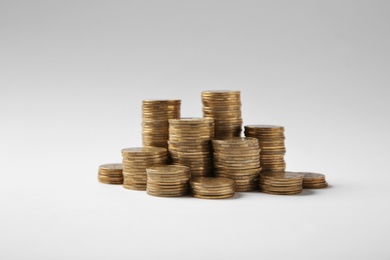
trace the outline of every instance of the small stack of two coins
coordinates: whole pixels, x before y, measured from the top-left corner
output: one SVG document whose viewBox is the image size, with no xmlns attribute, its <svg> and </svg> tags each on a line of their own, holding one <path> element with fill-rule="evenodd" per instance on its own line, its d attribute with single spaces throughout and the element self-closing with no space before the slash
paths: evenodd
<svg viewBox="0 0 390 260">
<path fill-rule="evenodd" d="M 144 100 L 142 103 L 142 138 L 144 146 L 150 146 L 167 148 L 168 146 L 167 140 L 168 140 L 169 135 L 168 131 L 169 127 L 168 119 L 173 119 L 180 118 L 181 100 Z"/>
<path fill-rule="evenodd" d="M 203 116 L 213 118 L 215 122 L 215 139 L 225 139 L 235 137 L 240 137 L 242 130 L 242 124 L 243 122 L 241 114 L 241 108 L 240 91 L 203 91 L 201 95 L 202 99 L 203 109 Z"/>
<path fill-rule="evenodd" d="M 156 165 L 163 165 L 167 163 L 168 154 L 167 149 L 159 147 L 137 147 L 131 148 L 122 149 L 123 163 L 123 172 L 124 180 L 123 184 L 124 188 L 135 190 L 146 190 L 147 179 L 146 168 Z"/>
<path fill-rule="evenodd" d="M 190 190 L 189 186 L 190 172 L 190 168 L 185 166 L 175 165 L 165 165 L 163 166 L 153 166 L 146 169 L 147 175 L 147 194 L 154 196 L 163 197 L 175 197 L 188 195 Z"/>
<path fill-rule="evenodd" d="M 182 165 L 190 167 L 192 177 L 207 176 L 211 176 L 213 167 L 212 160 L 211 138 L 214 136 L 214 130 L 213 119 L 209 118 L 183 118 L 179 119 L 169 119 L 169 151 L 173 165 Z"/>
<path fill-rule="evenodd" d="M 190 179 L 190 183 L 192 195 L 197 198 L 212 199 L 218 199 L 229 198 L 234 196 L 235 190 L 235 184 L 232 179 L 215 177 L 198 177 Z"/>
<path fill-rule="evenodd" d="M 285 138 L 284 133 L 284 127 L 280 126 L 264 125 L 249 125 L 244 127 L 245 129 L 245 136 L 249 137 L 253 137 L 258 139 L 261 150 L 260 155 L 260 160 L 261 164 L 262 172 L 273 171 L 278 172 L 285 171 L 286 165 L 284 158 L 286 151 L 284 142 Z"/>
<path fill-rule="evenodd" d="M 122 164 L 105 164 L 99 166 L 98 174 L 98 178 L 99 182 L 107 184 L 123 184 Z"/>
<path fill-rule="evenodd" d="M 260 152 L 258 140 L 255 138 L 241 138 L 237 137 L 237 138 L 222 140 L 212 140 L 214 152 L 214 170 L 215 176 L 229 178 L 234 180 L 236 191 L 252 191 L 258 189 L 258 179 L 261 168 L 260 169 L 259 152 Z"/>
<path fill-rule="evenodd" d="M 302 192 L 302 188 L 303 174 L 299 173 L 289 172 L 262 172 L 260 175 L 259 186 L 261 191 L 265 193 L 281 195 L 289 195 L 298 194 Z"/>
</svg>

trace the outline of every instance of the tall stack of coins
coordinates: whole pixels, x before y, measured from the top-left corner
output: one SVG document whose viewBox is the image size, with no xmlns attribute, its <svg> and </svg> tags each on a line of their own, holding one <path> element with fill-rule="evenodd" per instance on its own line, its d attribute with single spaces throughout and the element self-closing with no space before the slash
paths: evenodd
<svg viewBox="0 0 390 260">
<path fill-rule="evenodd" d="M 192 178 L 190 182 L 192 195 L 197 198 L 212 199 L 218 199 L 229 198 L 233 196 L 235 192 L 235 184 L 232 179 L 216 177 L 195 177 L 197 178 Z"/>
<path fill-rule="evenodd" d="M 328 186 L 328 184 L 325 178 L 325 176 L 324 174 L 308 172 L 301 172 L 299 173 L 303 174 L 303 188 L 308 189 L 317 189 L 324 188 Z"/>
<path fill-rule="evenodd" d="M 149 146 L 162 147 L 167 148 L 168 146 L 167 142 L 169 135 L 168 131 L 169 125 L 167 120 L 172 119 L 180 118 L 181 100 L 143 100 L 142 107 L 142 138 L 144 146 Z"/>
<path fill-rule="evenodd" d="M 245 129 L 245 136 L 249 137 L 253 137 L 258 139 L 261 150 L 260 155 L 260 159 L 262 170 L 262 172 L 273 171 L 277 172 L 281 171 L 285 171 L 286 165 L 284 158 L 286 151 L 284 142 L 285 138 L 284 133 L 284 127 L 280 126 L 266 125 L 249 125 L 244 127 Z"/>
<path fill-rule="evenodd" d="M 259 185 L 262 192 L 271 194 L 284 195 L 289 195 L 298 194 L 302 192 L 302 186 L 303 174 L 299 173 L 289 172 L 262 172 L 260 175 Z"/>
<path fill-rule="evenodd" d="M 153 166 L 146 169 L 147 175 L 147 194 L 154 196 L 163 197 L 173 197 L 184 196 L 189 194 L 189 190 L 190 168 L 186 166 L 174 165 L 166 165 L 162 166 Z"/>
<path fill-rule="evenodd" d="M 213 138 L 214 130 L 213 123 L 213 119 L 209 118 L 183 118 L 179 119 L 169 119 L 169 151 L 173 165 L 182 165 L 190 167 L 192 177 L 207 176 L 211 176 L 213 167 L 212 160 L 211 138 Z"/>
<path fill-rule="evenodd" d="M 251 191 L 257 189 L 258 185 L 258 177 L 261 169 L 260 167 L 259 154 L 260 152 L 258 140 L 255 138 L 245 138 L 235 137 L 237 138 L 222 140 L 212 140 L 214 152 L 214 172 L 216 176 L 230 178 L 234 180 L 235 182 L 236 191 Z"/>
<path fill-rule="evenodd" d="M 117 163 L 119 164 L 108 164 L 100 165 L 99 167 L 98 174 L 98 178 L 99 182 L 107 184 L 123 184 L 122 164 Z"/>
<path fill-rule="evenodd" d="M 151 166 L 158 165 L 163 165 L 167 163 L 168 153 L 166 148 L 156 147 L 136 147 L 130 148 L 122 149 L 123 163 L 123 172 L 124 180 L 123 184 L 124 188 L 135 190 L 146 190 L 147 179 L 146 168 Z"/>
<path fill-rule="evenodd" d="M 204 117 L 210 117 L 214 119 L 215 125 L 215 139 L 227 139 L 233 137 L 240 137 L 242 129 L 241 104 L 240 95 L 240 91 L 203 91 L 201 95 L 202 97 L 203 109 L 203 113 Z"/>
</svg>

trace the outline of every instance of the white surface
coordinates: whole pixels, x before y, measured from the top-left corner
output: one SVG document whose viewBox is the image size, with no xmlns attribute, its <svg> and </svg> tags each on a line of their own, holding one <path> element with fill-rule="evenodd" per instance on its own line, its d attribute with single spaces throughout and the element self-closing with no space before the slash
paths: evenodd
<svg viewBox="0 0 390 260">
<path fill-rule="evenodd" d="M 389 106 L 389 4 L 385 1 L 132 1 L 63 1 L 0 1 L 0 114 L 2 121 L 0 131 L 0 156 L 2 164 L 0 187 L 0 259 L 242 259 L 389 259 L 390 218 L 388 162 L 390 141 Z M 119 187 L 99 184 L 96 179 L 99 164 L 121 161 L 120 148 L 141 145 L 141 100 L 146 99 L 181 98 L 183 116 L 201 116 L 200 91 L 210 89 L 236 89 L 242 92 L 244 124 L 280 124 L 286 127 L 287 163 L 289 170 L 325 173 L 331 188 L 306 192 L 297 196 L 276 196 L 257 193 L 238 193 L 234 199 L 217 201 L 188 198 L 166 199 L 147 196 L 145 192 L 130 191 Z"/>
</svg>

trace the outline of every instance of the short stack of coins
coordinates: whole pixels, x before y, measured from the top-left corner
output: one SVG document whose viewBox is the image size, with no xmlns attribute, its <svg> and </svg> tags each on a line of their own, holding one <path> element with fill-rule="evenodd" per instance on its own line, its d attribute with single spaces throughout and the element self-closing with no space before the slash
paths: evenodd
<svg viewBox="0 0 390 260">
<path fill-rule="evenodd" d="M 280 195 L 291 195 L 298 194 L 302 192 L 302 188 L 303 174 L 291 172 L 261 172 L 259 182 L 260 191 L 266 193 Z"/>
<path fill-rule="evenodd" d="M 235 184 L 232 179 L 217 177 L 195 177 L 190 180 L 191 192 L 193 197 L 207 199 L 220 199 L 233 197 L 235 192 Z"/>
<path fill-rule="evenodd" d="M 236 191 L 252 191 L 258 189 L 258 179 L 261 168 L 260 167 L 259 155 L 260 151 L 258 140 L 255 138 L 235 137 L 237 138 L 222 140 L 212 140 L 214 155 L 214 172 L 215 176 L 233 179 L 235 182 Z"/>
<path fill-rule="evenodd" d="M 260 159 L 262 170 L 262 172 L 273 171 L 278 172 L 285 171 L 286 165 L 284 158 L 286 151 L 284 142 L 285 138 L 284 133 L 284 127 L 280 126 L 266 125 L 249 125 L 244 127 L 245 129 L 245 136 L 249 137 L 253 137 L 258 139 L 261 150 L 260 155 Z"/>
<path fill-rule="evenodd" d="M 324 174 L 308 172 L 301 172 L 299 173 L 303 174 L 303 188 L 306 189 L 318 189 L 327 187 L 328 185 L 327 180 L 326 182 L 325 176 Z"/>
<path fill-rule="evenodd" d="M 168 119 L 173 119 L 180 118 L 181 100 L 143 100 L 142 105 L 142 138 L 144 146 L 151 146 L 167 148 L 168 146 L 167 142 L 169 135 L 168 131 L 169 127 Z"/>
<path fill-rule="evenodd" d="M 192 177 L 211 176 L 213 168 L 212 157 L 211 139 L 213 138 L 214 130 L 213 119 L 209 118 L 183 118 L 179 119 L 169 119 L 169 151 L 172 163 L 175 165 L 182 165 L 190 167 Z"/>
<path fill-rule="evenodd" d="M 154 166 L 146 168 L 147 176 L 147 194 L 154 196 L 163 197 L 176 197 L 188 195 L 190 190 L 189 186 L 190 174 L 190 168 L 186 166 L 174 165 L 164 165 L 162 166 Z"/>
<path fill-rule="evenodd" d="M 203 113 L 204 117 L 209 117 L 214 119 L 215 125 L 215 139 L 227 139 L 233 137 L 237 137 L 241 136 L 243 120 L 241 114 L 241 104 L 240 91 L 203 91 L 201 95 L 202 99 L 203 109 Z"/>
<path fill-rule="evenodd" d="M 123 181 L 122 164 L 118 163 L 114 164 L 108 164 L 100 165 L 99 167 L 98 174 L 98 178 L 99 182 L 107 184 L 123 184 Z"/>
<path fill-rule="evenodd" d="M 168 153 L 166 148 L 156 147 L 135 147 L 133 148 L 128 148 L 122 149 L 122 153 L 123 159 L 122 163 L 123 165 L 123 172 L 124 180 L 123 184 L 124 188 L 135 190 L 146 190 L 147 180 L 146 168 L 156 165 L 163 165 L 167 163 Z"/>
</svg>

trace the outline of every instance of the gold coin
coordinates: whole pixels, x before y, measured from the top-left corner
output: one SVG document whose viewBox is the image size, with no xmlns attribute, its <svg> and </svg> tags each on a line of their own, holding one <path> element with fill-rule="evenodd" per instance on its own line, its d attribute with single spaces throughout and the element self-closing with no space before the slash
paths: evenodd
<svg viewBox="0 0 390 260">
<path fill-rule="evenodd" d="M 127 184 L 123 184 L 123 187 L 130 190 L 133 190 L 146 191 L 146 185 L 142 186 L 141 185 Z"/>
<path fill-rule="evenodd" d="M 161 155 L 167 153 L 167 150 L 163 148 L 155 147 L 134 147 L 130 148 L 126 148 L 121 150 L 122 154 L 129 155 Z"/>
<path fill-rule="evenodd" d="M 193 197 L 203 199 L 223 199 L 230 198 L 234 196 L 234 193 L 230 194 L 222 195 L 206 195 L 192 194 Z"/>
<path fill-rule="evenodd" d="M 275 195 L 294 195 L 302 193 L 302 190 L 292 191 L 288 191 L 284 192 L 278 191 L 279 192 L 265 190 L 261 190 L 261 192 Z"/>
<path fill-rule="evenodd" d="M 209 177 L 211 178 L 193 178 L 190 180 L 190 184 L 193 185 L 199 185 L 203 187 L 221 187 L 230 186 L 234 185 L 234 181 L 230 179 L 226 178 L 219 178 L 217 177 L 213 178 Z"/>
</svg>

